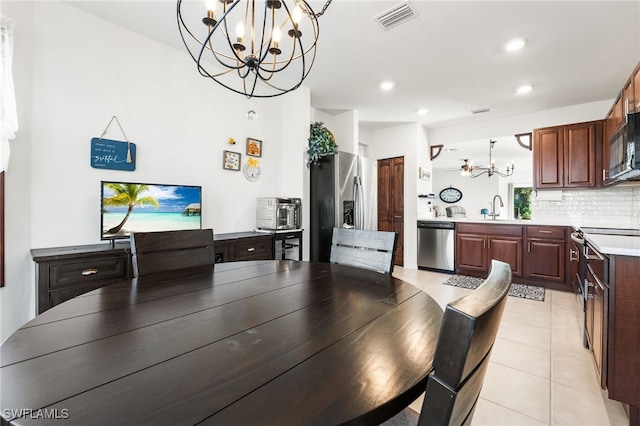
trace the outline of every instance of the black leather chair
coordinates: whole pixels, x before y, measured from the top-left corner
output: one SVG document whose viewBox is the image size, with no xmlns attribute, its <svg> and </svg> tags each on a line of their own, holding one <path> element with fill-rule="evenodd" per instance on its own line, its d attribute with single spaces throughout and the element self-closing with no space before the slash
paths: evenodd
<svg viewBox="0 0 640 426">
<path fill-rule="evenodd" d="M 393 271 L 393 262 L 395 251 L 397 244 L 397 233 L 384 231 L 359 230 L 343 228 L 333 228 L 330 262 L 340 264 L 348 265 L 372 270 L 386 274 L 391 274 Z"/>
<path fill-rule="evenodd" d="M 470 424 L 483 383 L 491 352 L 499 326 L 512 279 L 510 265 L 493 259 L 490 274 L 483 284 L 469 294 L 446 305 L 433 363 L 434 370 L 429 377 L 422 409 L 419 414 L 409 407 L 385 423 L 385 425 L 466 425 Z"/>
<path fill-rule="evenodd" d="M 159 232 L 139 232 L 130 234 L 130 241 L 132 253 L 133 271 L 135 277 L 156 276 L 160 275 L 170 277 L 174 276 L 179 277 L 212 274 L 215 260 L 213 233 L 212 228 L 202 230 L 167 231 Z"/>
</svg>

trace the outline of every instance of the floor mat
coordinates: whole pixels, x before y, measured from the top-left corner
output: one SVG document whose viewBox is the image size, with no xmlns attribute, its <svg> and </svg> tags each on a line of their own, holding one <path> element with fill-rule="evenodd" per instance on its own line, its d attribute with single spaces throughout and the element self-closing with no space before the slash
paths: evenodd
<svg viewBox="0 0 640 426">
<path fill-rule="evenodd" d="M 543 287 L 516 283 L 512 283 L 511 287 L 509 291 L 509 296 L 517 297 L 539 301 L 544 301 L 545 295 L 545 290 Z M 442 284 L 471 289 L 474 289 L 484 282 L 485 279 L 461 275 L 454 275 Z"/>
</svg>

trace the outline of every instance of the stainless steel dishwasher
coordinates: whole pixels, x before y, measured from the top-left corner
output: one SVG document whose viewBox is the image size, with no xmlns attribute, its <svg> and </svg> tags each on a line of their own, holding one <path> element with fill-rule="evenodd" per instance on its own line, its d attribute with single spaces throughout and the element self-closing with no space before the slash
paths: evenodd
<svg viewBox="0 0 640 426">
<path fill-rule="evenodd" d="M 417 260 L 418 268 L 451 273 L 455 272 L 454 265 L 454 222 L 418 220 L 418 237 Z"/>
</svg>

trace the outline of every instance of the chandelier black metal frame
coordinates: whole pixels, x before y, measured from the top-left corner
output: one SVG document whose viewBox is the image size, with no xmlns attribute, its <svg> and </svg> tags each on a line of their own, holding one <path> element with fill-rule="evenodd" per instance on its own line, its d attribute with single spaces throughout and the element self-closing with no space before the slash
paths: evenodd
<svg viewBox="0 0 640 426">
<path fill-rule="evenodd" d="M 319 32 L 318 17 L 324 13 L 332 0 L 326 2 L 321 12 L 316 14 L 305 0 L 209 0 L 197 2 L 186 0 L 177 0 L 177 20 L 181 38 L 201 75 L 212 79 L 224 87 L 247 97 L 267 98 L 282 95 L 298 88 L 308 75 L 314 63 Z M 229 28 L 235 29 L 233 37 Z"/>
<path fill-rule="evenodd" d="M 462 170 L 461 175 L 464 176 L 474 178 L 487 174 L 489 178 L 495 174 L 502 177 L 507 177 L 512 175 L 516 166 L 513 162 L 509 165 L 507 167 L 505 172 L 501 172 L 500 170 L 496 169 L 495 164 L 492 158 L 492 151 L 496 142 L 495 140 L 489 140 L 489 167 L 476 167 L 471 163 L 467 161 L 469 160 L 464 160 L 464 164 L 461 166 Z M 478 172 L 473 173 L 478 170 L 482 170 Z"/>
</svg>

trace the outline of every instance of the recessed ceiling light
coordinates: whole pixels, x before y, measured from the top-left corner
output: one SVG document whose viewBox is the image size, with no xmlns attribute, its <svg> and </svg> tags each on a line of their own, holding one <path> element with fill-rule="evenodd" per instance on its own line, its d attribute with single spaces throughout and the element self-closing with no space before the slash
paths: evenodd
<svg viewBox="0 0 640 426">
<path fill-rule="evenodd" d="M 504 46 L 505 51 L 513 52 L 517 51 L 521 49 L 525 46 L 526 42 L 527 41 L 523 38 L 515 38 L 513 39 L 508 41 Z"/>
<path fill-rule="evenodd" d="M 417 114 L 422 115 L 426 115 L 428 113 L 428 109 L 424 108 L 421 108 L 417 110 Z"/>
<path fill-rule="evenodd" d="M 385 81 L 380 84 L 380 88 L 383 90 L 388 91 L 392 89 L 395 85 L 395 83 L 391 81 Z"/>
<path fill-rule="evenodd" d="M 531 92 L 533 88 L 531 85 L 521 85 L 523 86 L 519 86 L 516 91 L 518 95 L 519 94 L 525 94 Z"/>
</svg>

